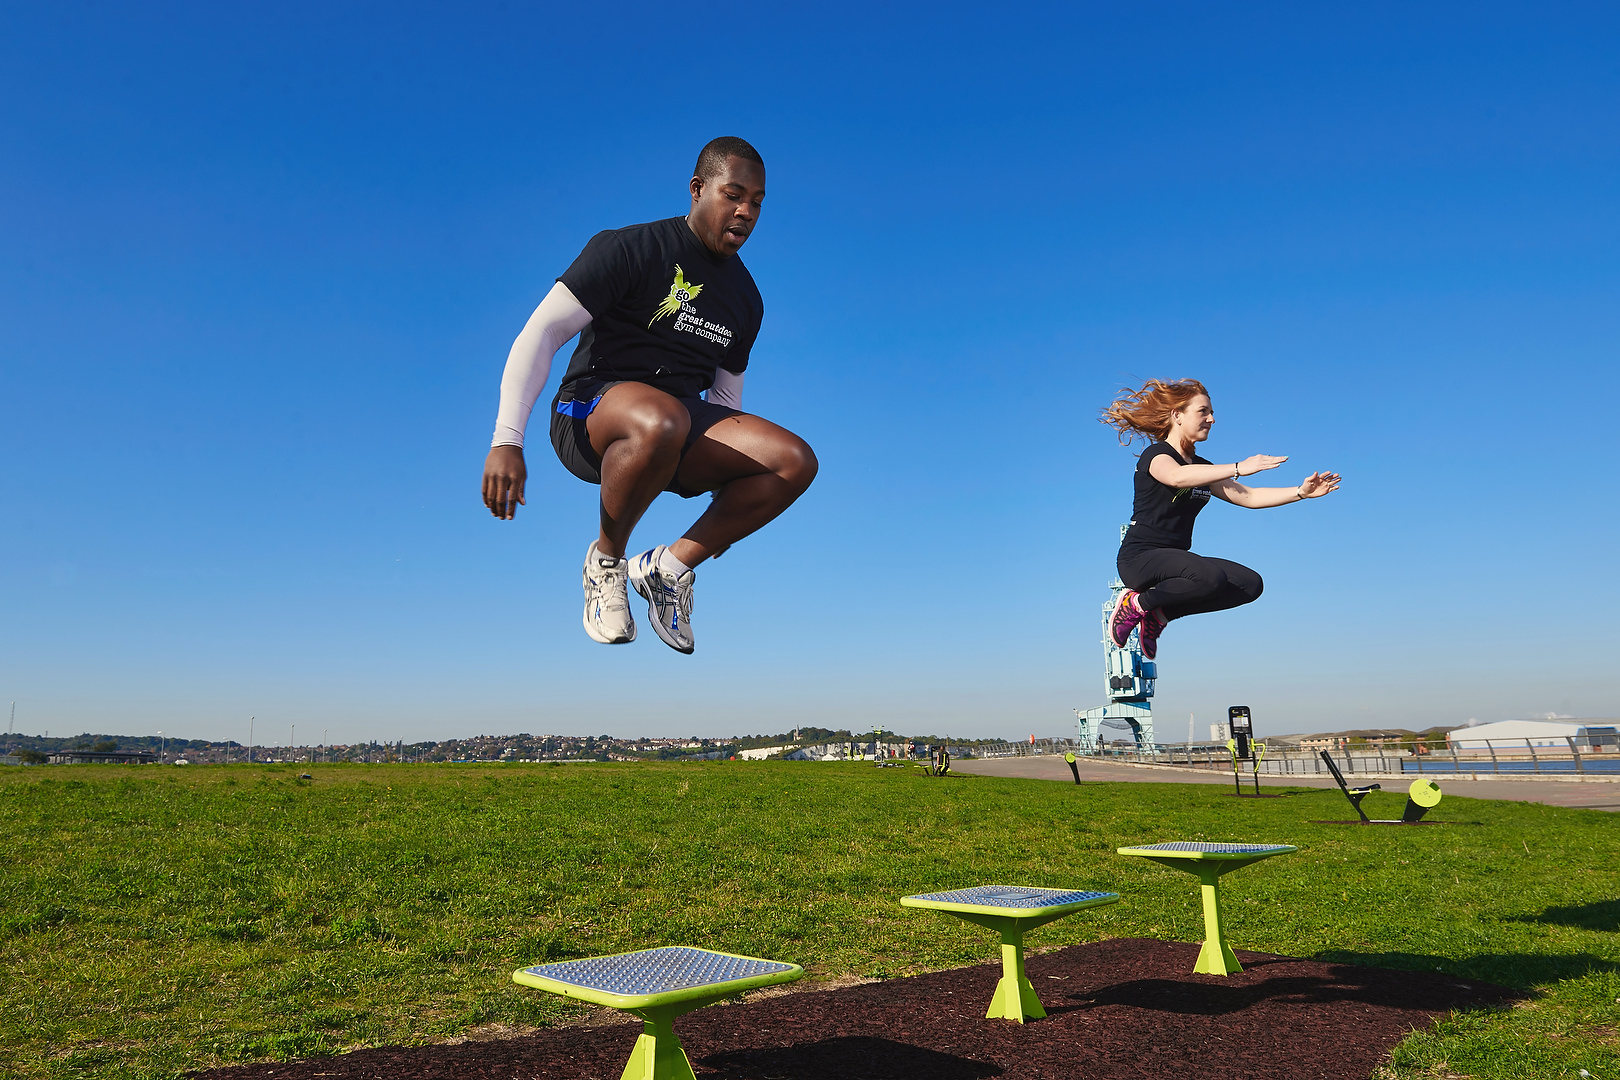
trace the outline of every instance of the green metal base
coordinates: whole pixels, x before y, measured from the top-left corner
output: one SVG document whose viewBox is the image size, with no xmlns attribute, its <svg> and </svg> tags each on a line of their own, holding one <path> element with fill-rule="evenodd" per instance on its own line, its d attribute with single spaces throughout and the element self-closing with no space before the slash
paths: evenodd
<svg viewBox="0 0 1620 1080">
<path fill-rule="evenodd" d="M 1027 1019 L 1044 1019 L 1047 1014 L 1025 972 L 1021 931 L 1003 928 L 1001 948 L 1003 971 L 985 1018 L 1003 1018 L 1022 1023 Z"/>
<path fill-rule="evenodd" d="M 1225 940 L 1220 908 L 1219 876 L 1225 869 L 1216 864 L 1200 864 L 1197 868 L 1200 880 L 1206 931 L 1206 937 L 1194 968 L 1195 973 L 1222 975 L 1240 973 L 1243 969 Z"/>
<path fill-rule="evenodd" d="M 638 1038 L 620 1080 L 697 1080 L 681 1043 L 672 1026 L 674 1017 L 687 1010 L 670 1008 L 666 1009 L 639 1009 L 634 1011 L 644 1019 L 644 1031 Z"/>
<path fill-rule="evenodd" d="M 1226 975 L 1242 972 L 1242 968 L 1232 951 L 1224 941 L 1206 940 L 1202 946 L 1193 972 L 1216 975 Z"/>
</svg>

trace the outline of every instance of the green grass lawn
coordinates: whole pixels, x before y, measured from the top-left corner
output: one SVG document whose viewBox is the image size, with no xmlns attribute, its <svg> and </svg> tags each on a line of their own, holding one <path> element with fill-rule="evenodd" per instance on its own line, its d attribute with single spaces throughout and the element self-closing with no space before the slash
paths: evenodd
<svg viewBox="0 0 1620 1080">
<path fill-rule="evenodd" d="M 952 918 L 899 908 L 902 894 L 993 882 L 1118 890 L 1125 902 L 1063 920 L 1031 935 L 1036 948 L 1125 935 L 1199 941 L 1202 915 L 1193 878 L 1113 853 L 1122 844 L 1182 839 L 1282 842 L 1302 849 L 1227 878 L 1228 933 L 1235 947 L 1387 967 L 1434 970 L 1536 991 L 1516 1008 L 1455 1016 L 1403 1043 L 1390 1076 L 1421 1077 L 1620 1079 L 1620 818 L 1599 812 L 1449 798 L 1432 815 L 1458 824 L 1414 829 L 1313 826 L 1307 819 L 1346 816 L 1337 791 L 1302 791 L 1287 799 L 1237 801 L 1205 785 L 1072 784 L 973 777 L 932 780 L 919 772 L 854 764 L 772 762 L 547 766 L 335 766 L 293 767 L 53 767 L 0 769 L 0 826 L 11 843 L 0 885 L 0 1074 L 36 1077 L 166 1077 L 209 1064 L 332 1053 L 357 1046 L 439 1040 L 488 1023 L 543 1025 L 576 1013 L 559 999 L 511 984 L 510 971 L 526 963 L 678 942 L 798 962 L 817 976 L 892 976 L 986 961 L 998 955 L 994 936 Z M 1398 814 L 1400 798 L 1376 795 L 1378 816 Z"/>
</svg>

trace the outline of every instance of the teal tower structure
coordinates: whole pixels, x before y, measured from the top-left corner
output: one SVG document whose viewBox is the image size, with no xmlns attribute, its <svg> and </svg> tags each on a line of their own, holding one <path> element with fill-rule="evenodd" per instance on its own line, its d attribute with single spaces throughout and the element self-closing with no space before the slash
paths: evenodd
<svg viewBox="0 0 1620 1080">
<path fill-rule="evenodd" d="M 1124 648 L 1115 645 L 1109 632 L 1108 623 L 1110 614 L 1127 587 L 1116 575 L 1110 586 L 1111 594 L 1102 609 L 1104 664 L 1105 705 L 1083 711 L 1077 710 L 1077 739 L 1082 752 L 1097 753 L 1104 747 L 1103 726 L 1132 730 L 1137 750 L 1149 753 L 1156 752 L 1151 705 L 1157 675 L 1155 662 L 1142 655 L 1139 629 L 1133 629 Z M 1120 527 L 1121 540 L 1129 525 Z"/>
</svg>

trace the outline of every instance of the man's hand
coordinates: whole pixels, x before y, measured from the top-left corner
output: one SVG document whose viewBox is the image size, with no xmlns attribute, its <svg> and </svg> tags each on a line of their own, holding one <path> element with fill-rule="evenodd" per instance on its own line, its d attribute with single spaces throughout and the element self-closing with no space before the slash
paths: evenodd
<svg viewBox="0 0 1620 1080">
<path fill-rule="evenodd" d="M 492 448 L 487 456 L 482 485 L 483 502 L 497 519 L 514 519 L 517 506 L 525 503 L 524 494 L 526 479 L 526 467 L 521 446 L 501 445 Z"/>
</svg>

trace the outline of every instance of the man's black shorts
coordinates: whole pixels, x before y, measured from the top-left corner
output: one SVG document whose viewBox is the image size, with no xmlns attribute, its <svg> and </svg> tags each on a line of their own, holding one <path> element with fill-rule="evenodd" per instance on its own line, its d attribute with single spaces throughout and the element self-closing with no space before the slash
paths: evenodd
<svg viewBox="0 0 1620 1080">
<path fill-rule="evenodd" d="M 601 481 L 601 461 L 591 445 L 587 431 L 587 419 L 607 390 L 624 380 L 606 381 L 586 377 L 579 379 L 561 389 L 553 402 L 550 427 L 551 441 L 559 459 L 571 473 L 583 480 L 599 485 Z M 739 415 L 741 411 L 693 397 L 676 399 L 686 408 L 690 418 L 690 429 L 681 451 L 682 459 L 700 437 L 711 427 L 730 416 Z M 706 492 L 684 489 L 673 477 L 665 490 L 692 499 Z"/>
</svg>

